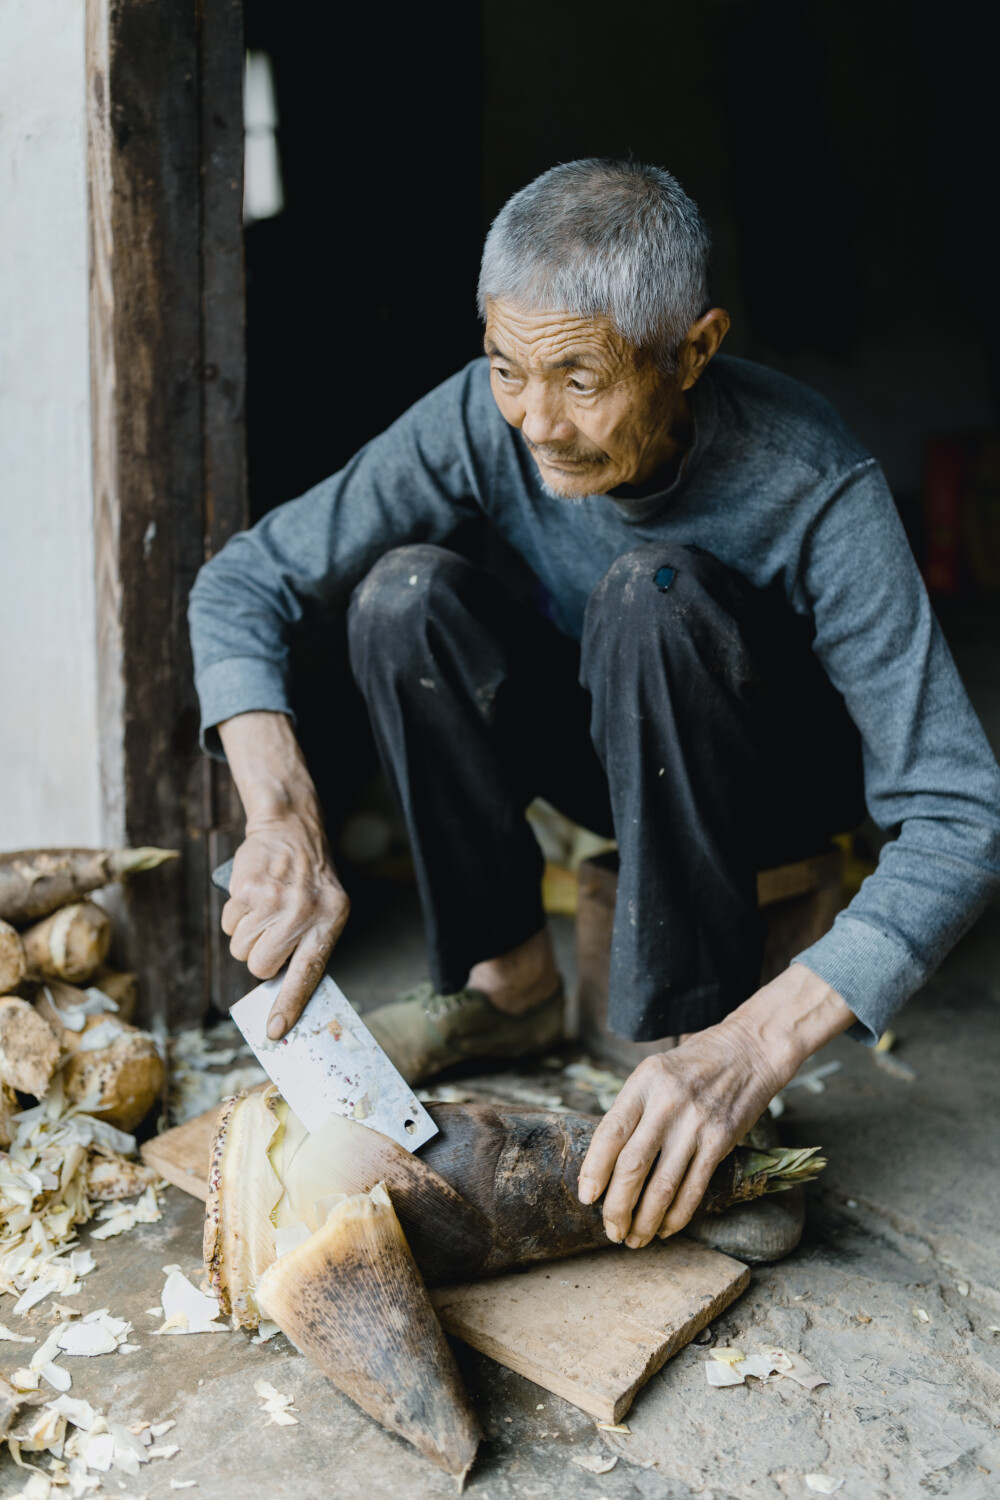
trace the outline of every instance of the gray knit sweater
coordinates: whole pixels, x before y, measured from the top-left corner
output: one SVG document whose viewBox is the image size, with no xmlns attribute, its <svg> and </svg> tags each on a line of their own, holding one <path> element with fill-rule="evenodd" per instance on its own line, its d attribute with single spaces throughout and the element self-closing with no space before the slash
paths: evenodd
<svg viewBox="0 0 1000 1500">
<path fill-rule="evenodd" d="M 647 539 L 699 544 L 761 588 L 779 579 L 792 609 L 815 623 L 814 649 L 862 733 L 867 807 L 877 824 L 900 832 L 883 850 L 878 866 L 827 935 L 798 957 L 839 992 L 860 1020 L 859 1035 L 874 1041 L 897 1008 L 928 976 L 1000 887 L 1000 772 L 958 675 L 928 601 L 883 474 L 824 399 L 791 379 L 742 360 L 719 356 L 692 392 L 695 439 L 679 475 L 665 492 L 629 503 L 598 495 L 574 504 L 546 496 L 520 436 L 503 421 L 490 393 L 488 361 L 478 360 L 423 398 L 339 472 L 234 538 L 201 570 L 191 596 L 190 623 L 206 746 L 218 754 L 217 723 L 240 712 L 258 709 L 290 712 L 286 671 L 290 629 L 345 610 L 351 591 L 385 550 L 412 541 L 442 541 L 465 515 L 484 514 L 525 559 L 551 595 L 556 624 L 578 639 L 588 595 L 616 557 Z"/>
</svg>

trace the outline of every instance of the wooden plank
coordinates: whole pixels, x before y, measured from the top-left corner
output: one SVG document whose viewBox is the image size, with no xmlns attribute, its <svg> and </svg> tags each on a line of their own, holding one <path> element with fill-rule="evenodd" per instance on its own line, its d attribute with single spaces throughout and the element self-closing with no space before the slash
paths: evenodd
<svg viewBox="0 0 1000 1500">
<path fill-rule="evenodd" d="M 758 904 L 762 907 L 834 885 L 838 885 L 842 877 L 843 857 L 839 848 L 834 847 L 827 852 L 795 862 L 760 872 L 757 880 Z"/>
<path fill-rule="evenodd" d="M 489 1280 L 433 1290 L 432 1301 L 446 1331 L 602 1421 L 617 1422 L 627 1413 L 637 1392 L 664 1364 L 745 1290 L 750 1274 L 744 1264 L 680 1237 L 635 1251 L 615 1246 Z"/>
<path fill-rule="evenodd" d="M 118 963 L 139 973 L 140 1019 L 175 1026 L 204 1016 L 211 991 L 211 957 L 220 958 L 209 929 L 209 835 L 232 828 L 231 799 L 197 748 L 198 717 L 186 624 L 187 596 L 202 561 L 247 519 L 243 446 L 243 361 L 241 15 L 237 0 L 87 0 L 88 133 L 90 162 L 92 411 L 103 835 L 109 843 L 150 843 L 182 848 L 184 857 L 154 882 L 136 882 L 117 895 Z"/>
<path fill-rule="evenodd" d="M 167 1181 L 203 1201 L 207 1200 L 210 1151 L 219 1111 L 214 1108 L 179 1126 L 174 1127 L 146 1141 L 140 1149 L 143 1162 L 156 1170 Z"/>
</svg>

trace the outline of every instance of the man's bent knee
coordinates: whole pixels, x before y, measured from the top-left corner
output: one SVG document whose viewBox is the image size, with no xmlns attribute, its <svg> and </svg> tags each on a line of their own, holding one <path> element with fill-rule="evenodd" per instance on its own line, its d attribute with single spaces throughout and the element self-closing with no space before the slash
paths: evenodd
<svg viewBox="0 0 1000 1500">
<path fill-rule="evenodd" d="M 445 549 L 428 544 L 413 544 L 395 548 L 385 553 L 375 564 L 353 593 L 348 612 L 348 631 L 352 641 L 373 631 L 379 634 L 389 633 L 398 644 L 405 644 L 405 632 L 418 628 L 427 617 L 433 590 L 467 566 L 459 556 Z"/>
<path fill-rule="evenodd" d="M 696 546 L 655 542 L 643 545 L 619 556 L 594 588 L 587 606 L 587 631 L 599 623 L 601 630 L 618 624 L 630 629 L 636 622 L 635 616 L 652 614 L 659 620 L 682 617 L 698 604 L 699 598 L 718 595 L 718 584 L 725 575 L 735 576 L 710 553 Z"/>
</svg>

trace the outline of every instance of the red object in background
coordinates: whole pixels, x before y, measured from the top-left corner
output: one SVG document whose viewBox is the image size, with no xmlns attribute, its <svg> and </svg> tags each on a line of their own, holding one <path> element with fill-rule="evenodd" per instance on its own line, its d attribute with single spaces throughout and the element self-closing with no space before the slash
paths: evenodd
<svg viewBox="0 0 1000 1500">
<path fill-rule="evenodd" d="M 924 575 L 929 593 L 941 597 L 953 597 L 959 593 L 961 581 L 963 488 L 966 468 L 965 446 L 958 438 L 931 438 L 927 448 L 925 466 L 925 525 L 926 545 Z"/>
</svg>

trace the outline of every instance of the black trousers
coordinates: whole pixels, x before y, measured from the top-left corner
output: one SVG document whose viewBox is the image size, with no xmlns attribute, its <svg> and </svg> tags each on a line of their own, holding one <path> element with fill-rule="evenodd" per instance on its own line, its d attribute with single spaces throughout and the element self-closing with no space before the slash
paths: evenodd
<svg viewBox="0 0 1000 1500">
<path fill-rule="evenodd" d="M 611 965 L 608 1025 L 621 1036 L 644 1041 L 712 1025 L 757 987 L 764 938 L 755 892 L 758 870 L 819 851 L 834 833 L 855 826 L 864 812 L 859 735 L 810 648 L 809 630 L 777 595 L 753 589 L 741 576 L 698 548 L 649 543 L 618 558 L 591 594 L 580 647 L 540 615 L 514 602 L 495 578 L 452 552 L 423 544 L 386 553 L 355 592 L 347 619 L 352 669 L 368 708 L 380 755 L 409 830 L 435 986 L 445 993 L 461 988 L 475 962 L 505 953 L 542 928 L 541 855 L 523 812 L 540 795 L 581 824 L 618 840 L 620 868 Z"/>
</svg>

